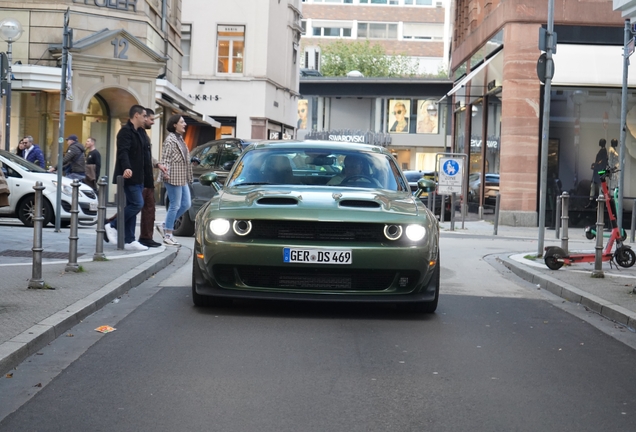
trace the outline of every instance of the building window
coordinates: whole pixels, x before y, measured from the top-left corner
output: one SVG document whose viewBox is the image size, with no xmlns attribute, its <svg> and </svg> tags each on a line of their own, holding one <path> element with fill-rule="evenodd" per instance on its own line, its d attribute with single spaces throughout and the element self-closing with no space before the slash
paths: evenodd
<svg viewBox="0 0 636 432">
<path fill-rule="evenodd" d="M 313 27 L 313 36 L 336 37 L 351 37 L 351 28 L 331 27 Z"/>
<path fill-rule="evenodd" d="M 406 39 L 431 40 L 443 40 L 444 28 L 443 24 L 421 23 L 404 23 L 403 30 L 403 38 Z"/>
<path fill-rule="evenodd" d="M 404 0 L 404 4 L 407 6 L 411 5 L 422 6 L 431 6 L 432 4 L 432 0 Z"/>
<path fill-rule="evenodd" d="M 313 0 L 313 3 L 337 3 L 352 4 L 353 2 L 353 0 Z M 302 0 L 305 1 L 307 0 Z"/>
<path fill-rule="evenodd" d="M 397 5 L 399 4 L 399 0 L 359 0 L 360 5 L 361 4 L 367 4 L 392 5 Z"/>
<path fill-rule="evenodd" d="M 181 29 L 181 49 L 183 53 L 182 62 L 182 73 L 190 73 L 190 68 L 191 36 L 191 24 L 182 24 Z"/>
<path fill-rule="evenodd" d="M 302 30 L 301 34 L 304 35 L 306 34 L 307 27 L 307 23 L 306 20 L 301 20 L 301 26 Z"/>
<path fill-rule="evenodd" d="M 244 54 L 245 26 L 237 25 L 217 25 L 217 32 L 218 41 L 217 54 L 217 72 L 225 74 L 242 74 L 244 69 Z"/>
<path fill-rule="evenodd" d="M 358 38 L 381 39 L 397 39 L 397 24 L 381 23 L 358 23 Z"/>
</svg>

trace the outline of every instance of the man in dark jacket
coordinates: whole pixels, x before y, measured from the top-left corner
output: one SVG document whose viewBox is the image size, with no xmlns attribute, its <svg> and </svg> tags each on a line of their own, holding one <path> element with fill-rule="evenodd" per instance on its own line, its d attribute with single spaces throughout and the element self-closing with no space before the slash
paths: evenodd
<svg viewBox="0 0 636 432">
<path fill-rule="evenodd" d="M 146 168 L 144 180 L 143 199 L 144 205 L 141 211 L 141 217 L 139 243 L 145 246 L 152 247 L 158 247 L 162 244 L 153 240 L 154 225 L 155 219 L 155 208 L 156 206 L 154 192 L 155 194 L 153 172 L 153 168 L 157 168 L 165 172 L 168 170 L 154 158 L 152 156 L 152 146 L 150 138 L 145 130 L 150 130 L 154 124 L 154 111 L 149 108 L 145 108 L 147 116 L 144 125 L 144 129 L 141 133 L 142 137 L 146 138 L 145 148 L 146 150 Z"/>
<path fill-rule="evenodd" d="M 135 240 L 136 216 L 143 207 L 143 191 L 146 172 L 146 158 L 145 139 L 140 133 L 139 129 L 144 127 L 146 115 L 145 109 L 139 105 L 133 105 L 129 112 L 129 120 L 118 132 L 116 140 L 117 145 L 115 169 L 113 175 L 113 184 L 119 175 L 124 177 L 124 191 L 126 198 L 126 204 L 123 217 L 125 234 L 124 239 L 124 250 L 141 251 L 149 249 Z M 117 218 L 105 225 L 106 234 L 110 242 L 117 244 Z"/>
<path fill-rule="evenodd" d="M 45 159 L 43 153 L 41 149 L 37 144 L 33 144 L 33 136 L 27 136 L 24 140 L 25 145 L 25 149 L 23 153 L 23 157 L 28 161 L 33 163 L 41 167 L 41 168 L 45 168 Z"/>
<path fill-rule="evenodd" d="M 81 181 L 85 178 L 85 148 L 78 140 L 77 135 L 73 134 L 67 137 L 68 147 L 63 159 L 63 164 L 65 176 L 69 178 Z"/>
</svg>

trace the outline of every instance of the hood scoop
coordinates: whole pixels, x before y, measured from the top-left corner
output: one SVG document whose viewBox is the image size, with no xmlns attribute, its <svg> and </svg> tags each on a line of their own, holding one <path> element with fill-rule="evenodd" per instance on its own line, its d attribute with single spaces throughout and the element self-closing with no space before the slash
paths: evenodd
<svg viewBox="0 0 636 432">
<path fill-rule="evenodd" d="M 362 208 L 380 208 L 381 204 L 375 201 L 366 200 L 352 199 L 346 199 L 339 201 L 339 207 Z"/>
<path fill-rule="evenodd" d="M 298 201 L 296 198 L 286 197 L 264 197 L 257 200 L 257 204 L 262 205 L 298 205 Z"/>
</svg>

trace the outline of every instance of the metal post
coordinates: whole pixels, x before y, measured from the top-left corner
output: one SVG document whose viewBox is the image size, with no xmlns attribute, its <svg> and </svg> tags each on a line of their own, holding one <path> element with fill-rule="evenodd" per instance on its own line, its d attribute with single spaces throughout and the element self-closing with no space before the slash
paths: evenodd
<svg viewBox="0 0 636 432">
<path fill-rule="evenodd" d="M 28 284 L 28 288 L 37 289 L 46 288 L 42 276 L 42 254 L 43 250 L 42 245 L 42 231 L 44 218 L 42 214 L 42 192 L 45 188 L 41 181 L 37 181 L 35 186 L 32 188 L 35 190 L 34 217 L 33 246 L 32 250 L 33 254 L 32 272 L 32 276 Z"/>
<path fill-rule="evenodd" d="M 635 242 L 636 224 L 636 198 L 633 202 L 632 212 L 631 225 L 631 229 L 630 242 L 633 243 Z"/>
<path fill-rule="evenodd" d="M 621 113 L 620 134 L 619 165 L 619 188 L 618 199 L 616 203 L 617 224 L 620 231 L 623 226 L 623 208 L 625 165 L 626 155 L 626 122 L 628 103 L 628 77 L 629 57 L 630 55 L 628 46 L 631 39 L 632 38 L 630 20 L 626 18 L 625 22 L 624 33 L 623 72 L 622 83 Z"/>
<path fill-rule="evenodd" d="M 547 39 L 546 44 L 546 70 L 544 90 L 544 101 L 542 123 L 541 146 L 540 181 L 539 220 L 538 245 L 538 256 L 542 258 L 544 251 L 545 221 L 546 199 L 547 194 L 548 154 L 549 131 L 550 121 L 551 87 L 551 82 L 554 72 L 554 66 L 552 57 L 554 48 L 556 47 L 554 35 L 554 0 L 548 0 L 548 14 L 546 34 Z"/>
<path fill-rule="evenodd" d="M 6 103 L 6 113 L 5 136 L 5 150 L 8 151 L 10 150 L 10 128 L 11 116 L 12 94 L 12 42 L 8 42 L 7 55 L 8 65 L 6 81 L 7 82 Z"/>
<path fill-rule="evenodd" d="M 500 208 L 500 195 L 498 192 L 496 195 L 495 207 L 494 224 L 493 231 L 493 235 L 497 235 L 498 233 L 499 214 Z"/>
<path fill-rule="evenodd" d="M 117 179 L 117 231 L 117 250 L 124 250 L 125 232 L 125 201 L 124 184 L 124 180 L 123 176 L 118 176 Z"/>
<path fill-rule="evenodd" d="M 597 198 L 598 205 L 597 210 L 596 237 L 595 256 L 594 269 L 591 276 L 593 278 L 604 278 L 604 273 L 602 269 L 603 243 L 604 215 L 604 210 L 605 198 L 602 191 Z"/>
<path fill-rule="evenodd" d="M 69 30 L 68 26 L 69 22 L 69 15 L 70 11 L 68 8 L 64 16 L 63 38 L 62 47 L 61 82 L 59 117 L 58 134 L 57 187 L 55 217 L 55 232 L 61 232 L 61 203 L 63 167 L 63 156 L 65 117 L 67 90 L 67 83 L 68 51 L 70 43 Z"/>
<path fill-rule="evenodd" d="M 427 198 L 427 206 L 430 211 L 434 214 L 434 209 L 432 205 L 434 202 L 432 199 L 434 193 L 429 192 Z"/>
<path fill-rule="evenodd" d="M 561 219 L 562 213 L 562 196 L 557 196 L 556 199 L 556 203 L 555 222 L 554 220 L 555 226 L 555 238 L 559 240 L 560 234 Z"/>
<path fill-rule="evenodd" d="M 465 229 L 465 225 L 466 209 L 467 209 L 465 195 L 462 198 L 461 208 L 462 224 L 462 230 Z"/>
<path fill-rule="evenodd" d="M 65 271 L 70 272 L 79 272 L 79 266 L 77 262 L 78 225 L 79 203 L 78 204 L 79 188 L 80 184 L 78 179 L 74 179 L 72 183 L 72 200 L 70 213 L 71 213 L 69 243 L 69 261 L 65 267 Z"/>
<path fill-rule="evenodd" d="M 569 253 L 568 245 L 569 239 L 569 235 L 568 231 L 569 227 L 569 192 L 563 192 L 561 202 L 562 200 L 562 208 L 561 223 L 563 228 L 563 232 L 561 240 L 561 247 L 565 252 L 567 256 Z"/>
<path fill-rule="evenodd" d="M 107 177 L 102 177 L 97 181 L 98 191 L 98 214 L 96 231 L 97 233 L 95 253 L 93 257 L 93 261 L 105 261 L 106 257 L 103 251 L 103 247 L 105 231 L 104 227 L 106 216 L 106 195 Z"/>
<path fill-rule="evenodd" d="M 444 212 L 445 204 L 445 200 L 446 196 L 445 195 L 441 195 L 440 212 L 440 221 L 441 223 L 445 222 L 444 216 L 445 210 Z"/>
<path fill-rule="evenodd" d="M 455 230 L 455 217 L 454 213 L 455 200 L 456 194 L 452 192 L 450 199 L 451 210 L 450 213 L 450 230 L 453 231 Z"/>
</svg>

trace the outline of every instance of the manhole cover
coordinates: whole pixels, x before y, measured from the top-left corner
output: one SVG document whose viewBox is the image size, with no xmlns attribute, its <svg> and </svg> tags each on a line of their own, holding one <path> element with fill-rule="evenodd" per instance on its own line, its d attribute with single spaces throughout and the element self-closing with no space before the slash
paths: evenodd
<svg viewBox="0 0 636 432">
<path fill-rule="evenodd" d="M 0 256 L 12 257 L 27 258 L 32 258 L 33 254 L 33 251 L 15 250 L 6 250 L 1 252 L 0 251 Z M 70 254 L 61 252 L 42 252 L 42 259 L 68 259 Z M 84 255 L 82 252 L 77 254 L 78 257 Z"/>
</svg>

